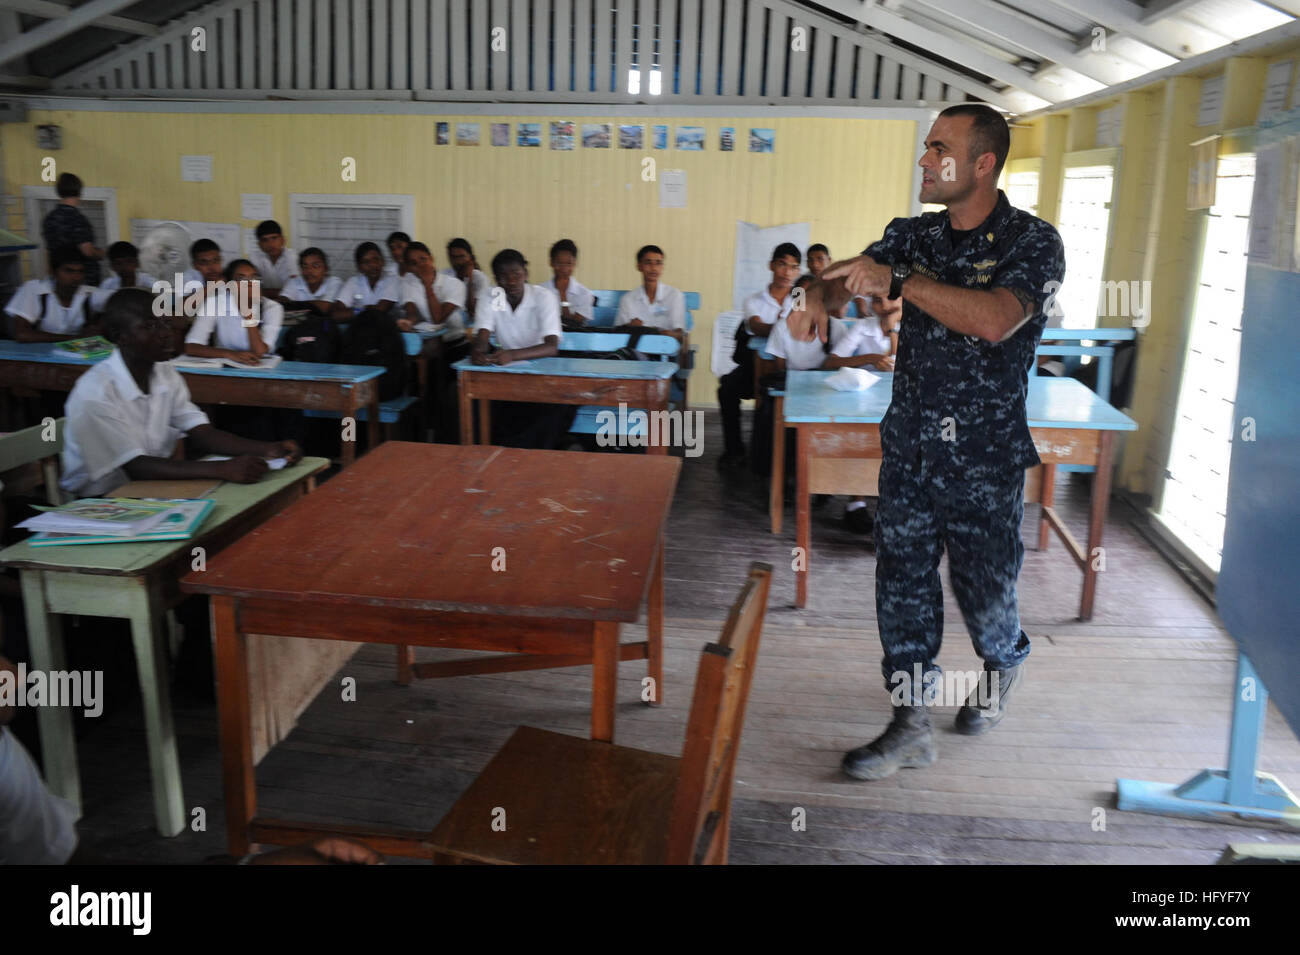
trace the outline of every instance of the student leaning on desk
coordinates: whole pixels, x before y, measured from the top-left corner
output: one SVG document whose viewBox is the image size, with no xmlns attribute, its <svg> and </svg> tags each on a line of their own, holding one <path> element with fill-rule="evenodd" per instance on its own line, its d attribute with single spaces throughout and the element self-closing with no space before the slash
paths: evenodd
<svg viewBox="0 0 1300 955">
<path fill-rule="evenodd" d="M 100 495 L 131 480 L 206 478 L 253 484 L 268 470 L 267 459 L 284 458 L 291 464 L 301 459 L 302 452 L 294 441 L 265 442 L 248 440 L 212 427 L 206 415 L 191 401 L 186 382 L 168 362 L 175 348 L 169 319 L 153 315 L 151 293 L 141 289 L 122 289 L 109 298 L 103 316 L 104 334 L 118 346 L 111 356 L 87 371 L 76 383 L 66 403 L 67 420 L 61 486 L 70 493 L 84 497 Z M 198 453 L 231 455 L 228 461 L 174 460 L 171 456 L 181 434 Z"/>
</svg>

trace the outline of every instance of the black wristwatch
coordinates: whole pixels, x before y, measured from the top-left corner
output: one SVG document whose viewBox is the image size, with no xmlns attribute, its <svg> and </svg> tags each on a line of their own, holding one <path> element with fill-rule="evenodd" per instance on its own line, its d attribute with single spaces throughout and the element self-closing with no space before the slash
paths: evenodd
<svg viewBox="0 0 1300 955">
<path fill-rule="evenodd" d="M 903 263 L 899 262 L 892 264 L 891 269 L 892 277 L 888 296 L 891 300 L 899 298 L 902 293 L 902 286 L 905 281 L 912 273 L 912 267 L 910 263 Z"/>
</svg>

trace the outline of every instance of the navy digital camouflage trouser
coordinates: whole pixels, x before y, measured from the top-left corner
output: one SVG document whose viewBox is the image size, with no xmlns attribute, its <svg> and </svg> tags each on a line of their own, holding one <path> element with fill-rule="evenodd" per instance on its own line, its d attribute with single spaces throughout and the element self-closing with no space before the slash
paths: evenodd
<svg viewBox="0 0 1300 955">
<path fill-rule="evenodd" d="M 989 669 L 1004 669 L 1019 664 L 1029 655 L 1030 643 L 1020 625 L 1015 587 L 1024 552 L 1021 534 L 1025 472 L 1020 468 L 979 466 L 967 469 L 959 484 L 921 463 L 886 453 L 880 474 L 878 511 L 875 520 L 877 617 L 884 654 L 882 669 L 887 688 L 894 688 L 891 675 L 901 671 L 911 675 L 919 662 L 922 674 L 936 673 L 943 628 L 943 598 L 938 564 L 946 546 L 949 557 L 950 580 L 974 647 Z"/>
</svg>

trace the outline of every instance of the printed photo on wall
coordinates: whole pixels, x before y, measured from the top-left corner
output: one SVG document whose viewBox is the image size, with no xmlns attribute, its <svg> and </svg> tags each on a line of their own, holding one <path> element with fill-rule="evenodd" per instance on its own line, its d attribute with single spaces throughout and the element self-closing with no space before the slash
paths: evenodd
<svg viewBox="0 0 1300 955">
<path fill-rule="evenodd" d="M 644 127 L 640 125 L 619 125 L 619 147 L 625 149 L 638 149 L 643 148 L 644 134 Z"/>
<path fill-rule="evenodd" d="M 519 123 L 517 126 L 517 145 L 521 147 L 540 147 L 541 143 L 541 123 Z"/>
<path fill-rule="evenodd" d="M 734 151 L 735 127 L 721 127 L 720 134 L 719 147 L 721 151 Z"/>
<path fill-rule="evenodd" d="M 449 124 L 446 122 L 438 122 L 436 125 L 436 145 L 446 145 L 450 143 L 449 132 Z"/>
<path fill-rule="evenodd" d="M 754 153 L 774 153 L 775 130 L 768 128 L 751 128 L 749 132 L 749 152 Z"/>
<path fill-rule="evenodd" d="M 692 126 L 677 126 L 676 131 L 676 149 L 681 150 L 700 151 L 704 150 L 705 131 L 704 127 Z"/>
<path fill-rule="evenodd" d="M 657 150 L 663 150 L 668 148 L 668 125 L 656 125 L 652 127 L 653 133 L 653 148 Z"/>
<path fill-rule="evenodd" d="M 582 144 L 584 148 L 610 148 L 612 124 L 582 124 Z"/>
<path fill-rule="evenodd" d="M 509 146 L 509 123 L 494 123 L 490 124 L 491 132 L 491 146 Z"/>
<path fill-rule="evenodd" d="M 571 120 L 563 122 L 552 122 L 550 125 L 552 150 L 573 150 L 575 125 Z"/>
<path fill-rule="evenodd" d="M 480 123 L 458 123 L 456 133 L 456 144 L 459 146 L 478 146 L 480 143 Z"/>
</svg>

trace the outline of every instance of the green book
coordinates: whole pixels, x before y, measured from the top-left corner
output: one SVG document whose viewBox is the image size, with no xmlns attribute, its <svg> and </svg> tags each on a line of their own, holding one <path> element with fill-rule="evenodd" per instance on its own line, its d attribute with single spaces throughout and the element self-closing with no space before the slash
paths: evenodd
<svg viewBox="0 0 1300 955">
<path fill-rule="evenodd" d="M 114 543 L 135 543 L 180 540 L 189 538 L 202 524 L 215 505 L 215 501 L 210 499 L 190 500 L 177 500 L 159 502 L 167 505 L 167 517 L 151 529 L 135 535 L 102 535 L 41 532 L 28 539 L 27 543 L 33 546 L 51 546 Z M 136 502 L 144 504 L 156 502 Z"/>
<path fill-rule="evenodd" d="M 114 345 L 103 337 L 97 336 L 66 341 L 57 343 L 58 348 L 90 361 L 97 361 L 107 357 L 113 352 Z"/>
</svg>

